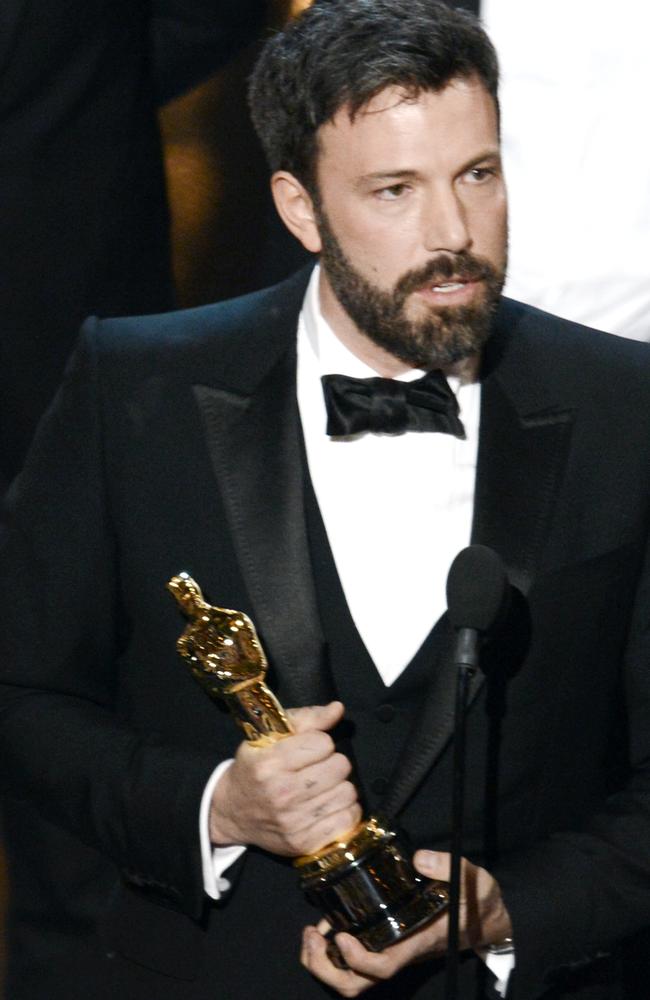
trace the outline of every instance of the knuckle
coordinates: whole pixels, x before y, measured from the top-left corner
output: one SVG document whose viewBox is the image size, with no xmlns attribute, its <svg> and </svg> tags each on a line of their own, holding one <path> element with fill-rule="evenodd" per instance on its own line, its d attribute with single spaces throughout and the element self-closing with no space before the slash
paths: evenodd
<svg viewBox="0 0 650 1000">
<path fill-rule="evenodd" d="M 332 763 L 335 764 L 343 779 L 347 777 L 352 772 L 352 765 L 349 759 L 342 753 L 337 751 L 334 754 L 332 758 Z"/>
<path fill-rule="evenodd" d="M 273 788 L 272 798 L 275 806 L 281 812 L 287 808 L 292 799 L 292 791 L 288 783 L 280 783 Z"/>
<path fill-rule="evenodd" d="M 315 732 L 315 745 L 318 751 L 322 753 L 323 756 L 332 756 L 334 752 L 335 746 L 331 736 L 327 733 L 321 731 Z"/>
<path fill-rule="evenodd" d="M 312 835 L 310 839 L 309 846 L 306 853 L 313 853 L 332 843 L 335 837 L 335 831 L 330 822 L 326 824 L 318 826 L 312 831 Z"/>
<path fill-rule="evenodd" d="M 280 812 L 277 818 L 277 825 L 278 829 L 285 840 L 285 842 L 290 843 L 297 839 L 297 835 L 294 822 L 293 817 L 285 812 Z"/>
<path fill-rule="evenodd" d="M 342 790 L 343 800 L 345 804 L 351 807 L 356 806 L 358 799 L 358 793 L 354 784 L 348 781 L 345 781 L 342 786 Z"/>
<path fill-rule="evenodd" d="M 299 731 L 306 726 L 306 722 L 310 717 L 310 708 L 300 707 L 302 708 L 295 708 L 287 709 L 286 713 L 295 731 Z"/>
<path fill-rule="evenodd" d="M 390 966 L 381 964 L 375 971 L 374 975 L 379 979 L 384 981 L 390 979 L 394 973 L 394 969 Z"/>
<path fill-rule="evenodd" d="M 347 814 L 350 821 L 350 826 L 356 826 L 361 819 L 362 813 L 361 808 L 358 802 L 356 802 L 347 810 Z"/>
<path fill-rule="evenodd" d="M 270 780 L 273 775 L 274 771 L 270 761 L 264 756 L 252 762 L 250 769 L 252 780 L 259 785 L 265 784 Z"/>
<path fill-rule="evenodd" d="M 285 841 L 289 852 L 294 856 L 298 856 L 309 852 L 305 845 L 304 839 L 293 831 L 291 831 L 286 834 Z"/>
<path fill-rule="evenodd" d="M 397 969 L 395 961 L 385 954 L 378 954 L 375 961 L 372 974 L 377 978 L 384 980 L 391 978 L 395 973 Z"/>
<path fill-rule="evenodd" d="M 286 760 L 295 762 L 298 756 L 303 756 L 305 751 L 312 752 L 315 742 L 316 732 L 310 729 L 305 729 L 282 741 L 280 745 Z"/>
<path fill-rule="evenodd" d="M 320 706 L 305 706 L 298 708 L 293 708 L 286 711 L 296 732 L 303 732 L 316 729 L 320 724 L 322 709 Z"/>
</svg>

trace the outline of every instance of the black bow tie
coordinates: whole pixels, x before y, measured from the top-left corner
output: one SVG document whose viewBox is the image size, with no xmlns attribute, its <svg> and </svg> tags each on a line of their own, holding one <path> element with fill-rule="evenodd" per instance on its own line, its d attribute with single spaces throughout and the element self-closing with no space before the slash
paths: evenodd
<svg viewBox="0 0 650 1000">
<path fill-rule="evenodd" d="M 465 439 L 465 431 L 458 415 L 459 410 L 457 400 L 442 372 L 435 370 L 414 381 L 406 382 L 378 377 L 362 379 L 335 374 L 322 376 L 322 381 L 328 418 L 327 431 L 328 436 L 346 436 L 365 431 L 397 434 L 408 430 L 443 432 Z"/>
</svg>

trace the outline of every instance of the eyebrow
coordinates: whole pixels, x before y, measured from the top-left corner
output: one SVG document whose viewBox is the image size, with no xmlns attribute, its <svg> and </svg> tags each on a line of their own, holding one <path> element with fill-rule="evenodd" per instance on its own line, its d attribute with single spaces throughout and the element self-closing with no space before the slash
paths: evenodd
<svg viewBox="0 0 650 1000">
<path fill-rule="evenodd" d="M 389 180 L 402 180 L 416 177 L 419 175 L 419 171 L 408 169 L 403 169 L 399 170 L 390 170 L 374 172 L 364 175 L 359 178 L 359 183 L 362 184 L 370 182 L 378 182 Z"/>
<path fill-rule="evenodd" d="M 461 168 L 459 172 L 462 173 L 478 165 L 487 161 L 491 162 L 501 167 L 502 161 L 501 150 L 492 148 L 485 151 L 477 156 L 473 157 L 465 164 Z"/>
</svg>

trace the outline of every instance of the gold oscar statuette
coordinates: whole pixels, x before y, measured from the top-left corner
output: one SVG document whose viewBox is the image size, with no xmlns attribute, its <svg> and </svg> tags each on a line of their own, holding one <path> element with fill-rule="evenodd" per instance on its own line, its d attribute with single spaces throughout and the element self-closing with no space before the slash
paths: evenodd
<svg viewBox="0 0 650 1000">
<path fill-rule="evenodd" d="M 428 922 L 447 905 L 448 895 L 445 883 L 430 882 L 419 876 L 410 863 L 408 852 L 400 845 L 399 838 L 379 817 L 371 816 L 361 822 L 340 841 L 325 845 L 314 854 L 294 859 L 301 886 L 310 902 L 320 909 L 332 927 L 332 933 L 343 931 L 353 934 L 371 951 L 379 951 L 403 938 Z M 198 585 L 189 575 L 181 573 L 166 584 L 190 622 L 176 644 L 178 651 L 185 660 L 195 678 L 214 700 L 224 700 L 251 745 L 264 746 L 290 735 L 292 730 L 287 714 L 264 682 L 267 661 L 252 621 L 242 612 L 212 606 L 206 602 Z"/>
</svg>

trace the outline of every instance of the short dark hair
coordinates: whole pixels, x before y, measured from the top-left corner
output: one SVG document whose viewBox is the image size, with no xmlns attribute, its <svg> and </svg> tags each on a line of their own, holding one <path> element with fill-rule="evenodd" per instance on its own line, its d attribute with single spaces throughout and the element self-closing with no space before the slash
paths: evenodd
<svg viewBox="0 0 650 1000">
<path fill-rule="evenodd" d="M 314 194 L 316 189 L 317 128 L 332 119 L 340 108 L 346 105 L 352 117 L 386 86 L 399 85 L 412 97 L 423 91 L 439 91 L 454 79 L 478 76 L 498 107 L 498 64 L 494 47 L 474 16 L 437 0 L 318 0 L 266 43 L 251 77 L 249 95 L 252 118 L 272 172 L 287 169 Z"/>
</svg>

